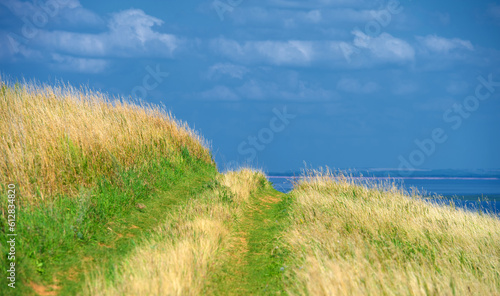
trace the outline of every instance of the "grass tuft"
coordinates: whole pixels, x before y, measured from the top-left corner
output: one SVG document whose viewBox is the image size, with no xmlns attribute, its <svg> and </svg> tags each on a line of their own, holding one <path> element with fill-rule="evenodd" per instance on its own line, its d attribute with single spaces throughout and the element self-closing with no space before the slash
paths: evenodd
<svg viewBox="0 0 500 296">
<path fill-rule="evenodd" d="M 238 203 L 248 202 L 250 195 L 258 189 L 263 188 L 270 188 L 271 186 L 267 180 L 263 172 L 249 168 L 242 168 L 237 171 L 228 171 L 221 175 L 220 176 L 219 181 L 225 186 L 229 188 L 234 195 Z"/>
</svg>

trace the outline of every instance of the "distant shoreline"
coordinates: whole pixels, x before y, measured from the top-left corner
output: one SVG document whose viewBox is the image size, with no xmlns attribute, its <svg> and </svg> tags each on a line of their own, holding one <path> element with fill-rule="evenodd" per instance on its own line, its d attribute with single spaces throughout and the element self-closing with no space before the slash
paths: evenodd
<svg viewBox="0 0 500 296">
<path fill-rule="evenodd" d="M 347 178 L 356 179 L 409 179 L 430 180 L 500 180 L 500 178 L 494 177 L 349 177 Z M 300 176 L 272 175 L 268 175 L 267 178 L 292 178 L 297 179 L 307 177 L 305 176 Z"/>
</svg>

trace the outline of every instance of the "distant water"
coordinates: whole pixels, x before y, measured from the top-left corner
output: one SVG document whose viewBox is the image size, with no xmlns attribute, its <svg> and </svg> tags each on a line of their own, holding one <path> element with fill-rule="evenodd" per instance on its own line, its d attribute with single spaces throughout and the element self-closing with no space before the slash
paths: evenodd
<svg viewBox="0 0 500 296">
<path fill-rule="evenodd" d="M 425 177 L 403 178 L 369 177 L 355 177 L 354 180 L 367 184 L 375 184 L 379 183 L 383 184 L 389 182 L 393 183 L 399 187 L 409 191 L 413 188 L 417 189 L 422 195 L 430 197 L 437 195 L 444 197 L 443 199 L 432 198 L 429 200 L 441 203 L 450 203 L 451 200 L 458 207 L 465 208 L 469 210 L 487 212 L 500 216 L 500 178 L 496 177 Z M 286 193 L 293 189 L 293 181 L 299 178 L 288 176 L 268 176 L 276 190 Z"/>
</svg>

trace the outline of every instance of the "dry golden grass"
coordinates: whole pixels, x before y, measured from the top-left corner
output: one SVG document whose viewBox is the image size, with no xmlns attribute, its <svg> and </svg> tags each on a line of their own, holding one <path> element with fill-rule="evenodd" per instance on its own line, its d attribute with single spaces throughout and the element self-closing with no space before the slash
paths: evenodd
<svg viewBox="0 0 500 296">
<path fill-rule="evenodd" d="M 175 222 L 166 224 L 157 230 L 153 238 L 136 249 L 118 268 L 114 283 L 107 283 L 102 273 L 98 273 L 87 279 L 85 295 L 201 295 L 210 270 L 217 267 L 218 263 L 215 259 L 221 248 L 227 243 L 228 227 L 223 221 L 231 219 L 231 213 L 228 207 L 221 204 L 211 204 L 210 206 L 194 201 L 177 213 L 177 217 L 168 217 Z"/>
<path fill-rule="evenodd" d="M 228 171 L 221 175 L 220 176 L 219 181 L 225 186 L 229 188 L 234 195 L 235 201 L 239 203 L 246 202 L 250 196 L 252 192 L 260 186 L 264 186 L 267 184 L 265 175 L 260 171 L 255 170 L 250 168 L 243 168 L 238 171 Z"/>
<path fill-rule="evenodd" d="M 202 295 L 211 291 L 211 272 L 218 269 L 227 259 L 227 251 L 235 241 L 237 234 L 233 233 L 231 222 L 241 215 L 242 207 L 250 192 L 257 189 L 258 183 L 263 174 L 249 169 L 243 169 L 239 171 L 232 171 L 220 176 L 221 181 L 233 194 L 234 202 L 224 201 L 224 187 L 208 191 L 167 217 L 164 225 L 156 230 L 153 238 L 141 244 L 117 269 L 114 282 L 108 282 L 102 272 L 97 271 L 86 279 L 84 295 Z"/>
<path fill-rule="evenodd" d="M 494 217 L 427 203 L 417 197 L 409 197 L 394 188 L 383 190 L 356 185 L 353 181 L 343 177 L 335 179 L 328 173 L 318 174 L 296 184 L 293 195 L 296 202 L 291 213 L 291 227 L 286 237 L 295 257 L 299 259 L 299 266 L 291 272 L 299 279 L 290 290 L 290 294 L 335 295 L 500 295 L 500 221 Z"/>
<path fill-rule="evenodd" d="M 73 193 L 78 187 L 91 185 L 101 176 L 108 176 L 114 173 L 114 166 L 119 165 L 126 167 L 143 164 L 161 156 L 171 158 L 173 162 L 185 146 L 191 156 L 212 163 L 210 152 L 204 145 L 204 141 L 184 124 L 175 120 L 172 116 L 156 106 L 144 104 L 140 106 L 117 100 L 111 101 L 103 94 L 69 86 L 55 87 L 37 85 L 33 83 L 21 85 L 7 86 L 0 80 L 0 183 L 5 184 L 10 181 L 17 182 L 22 190 L 23 201 L 34 203 L 59 193 Z"/>
</svg>

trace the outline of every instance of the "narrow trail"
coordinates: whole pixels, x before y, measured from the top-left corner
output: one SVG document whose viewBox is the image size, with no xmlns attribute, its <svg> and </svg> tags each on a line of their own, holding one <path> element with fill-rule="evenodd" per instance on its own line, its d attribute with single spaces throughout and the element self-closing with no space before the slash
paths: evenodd
<svg viewBox="0 0 500 296">
<path fill-rule="evenodd" d="M 283 216 L 283 210 L 280 203 L 285 195 L 273 189 L 260 191 L 251 197 L 244 210 L 241 218 L 235 226 L 233 241 L 229 250 L 228 260 L 217 274 L 216 288 L 213 294 L 228 295 L 278 295 L 283 294 L 283 278 L 285 267 L 286 252 L 281 246 L 280 237 L 284 227 L 282 222 Z"/>
</svg>

